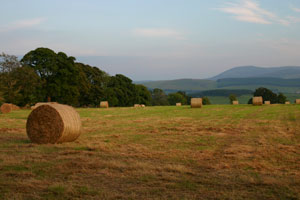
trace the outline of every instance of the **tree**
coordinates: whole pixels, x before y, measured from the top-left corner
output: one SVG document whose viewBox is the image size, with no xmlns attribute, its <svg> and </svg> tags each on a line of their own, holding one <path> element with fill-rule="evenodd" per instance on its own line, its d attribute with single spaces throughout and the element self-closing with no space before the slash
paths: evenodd
<svg viewBox="0 0 300 200">
<path fill-rule="evenodd" d="M 287 97 L 281 93 L 280 92 L 277 98 L 277 100 L 278 98 L 277 103 L 284 104 L 285 104 L 286 100 L 287 102 Z"/>
<path fill-rule="evenodd" d="M 17 79 L 16 85 L 19 90 L 19 95 L 15 102 L 15 104 L 22 106 L 28 105 L 32 105 L 42 100 L 41 89 L 42 89 L 41 85 L 42 85 L 40 77 L 39 77 L 31 67 L 25 66 L 17 69 L 13 72 L 13 76 L 16 81 Z"/>
<path fill-rule="evenodd" d="M 164 91 L 158 88 L 156 88 L 151 92 L 152 96 L 152 105 L 156 106 L 165 105 L 169 105 L 168 98 L 168 97 L 164 92 Z"/>
<path fill-rule="evenodd" d="M 106 100 L 110 102 L 108 103 L 113 106 L 133 106 L 135 102 L 135 86 L 136 85 L 132 84 L 132 80 L 125 76 L 121 74 L 115 74 L 117 75 L 111 77 L 108 83 L 107 89 L 105 93 L 105 98 L 102 100 Z"/>
<path fill-rule="evenodd" d="M 211 105 L 211 103 L 208 97 L 202 97 L 202 101 L 203 105 Z"/>
<path fill-rule="evenodd" d="M 134 99 L 135 104 L 143 104 L 148 106 L 151 105 L 151 101 L 152 99 L 150 91 L 143 85 L 135 85 L 135 101 Z"/>
<path fill-rule="evenodd" d="M 274 93 L 270 90 L 266 88 L 261 87 L 257 89 L 256 89 L 254 93 L 254 96 L 262 96 L 263 100 L 266 101 L 270 101 L 272 103 L 277 103 L 277 94 Z"/>
<path fill-rule="evenodd" d="M 48 99 L 62 103 L 74 105 L 78 105 L 79 88 L 78 90 L 79 76 L 79 69 L 75 65 L 75 57 L 69 57 L 63 52 L 56 53 L 50 49 L 46 48 L 38 48 L 35 50 L 31 51 L 25 55 L 21 61 L 24 66 L 28 66 L 34 69 L 36 74 L 41 78 L 43 99 L 45 101 Z"/>
<path fill-rule="evenodd" d="M 176 103 L 178 103 L 187 104 L 187 100 L 183 94 L 179 92 L 175 93 L 170 93 L 168 96 L 168 100 L 170 105 L 176 105 Z"/>
<path fill-rule="evenodd" d="M 230 103 L 231 105 L 233 101 L 237 101 L 237 98 L 235 94 L 231 94 L 229 97 Z"/>
<path fill-rule="evenodd" d="M 99 105 L 100 101 L 105 99 L 106 95 L 105 96 L 105 91 L 107 88 L 108 83 L 110 78 L 108 74 L 105 72 L 96 67 L 92 67 L 88 65 L 86 65 L 82 63 L 76 63 L 76 65 L 79 69 L 80 70 L 79 85 L 79 89 L 80 95 L 79 99 L 80 105 L 90 105 L 95 106 Z"/>
<path fill-rule="evenodd" d="M 13 74 L 16 69 L 20 68 L 21 65 L 16 56 L 3 53 L 1 54 L 0 55 L 0 90 L 3 96 L 4 101 L 8 102 L 9 103 L 15 103 L 15 99 L 20 95 L 19 93 L 19 89 L 16 84 L 17 80 L 13 77 Z"/>
</svg>

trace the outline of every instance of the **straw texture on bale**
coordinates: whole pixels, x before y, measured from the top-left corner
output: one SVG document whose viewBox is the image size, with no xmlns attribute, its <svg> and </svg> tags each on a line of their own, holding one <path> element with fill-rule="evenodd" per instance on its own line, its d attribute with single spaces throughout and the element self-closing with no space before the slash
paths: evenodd
<svg viewBox="0 0 300 200">
<path fill-rule="evenodd" d="M 290 102 L 288 101 L 286 102 L 284 103 L 286 104 L 290 104 Z"/>
<path fill-rule="evenodd" d="M 180 103 L 176 103 L 176 106 L 182 106 L 182 104 Z"/>
<path fill-rule="evenodd" d="M 192 98 L 191 101 L 191 108 L 201 108 L 202 106 L 202 98 Z"/>
<path fill-rule="evenodd" d="M 300 99 L 296 99 L 295 102 L 296 104 L 300 104 Z"/>
<path fill-rule="evenodd" d="M 264 101 L 265 106 L 266 105 L 270 105 L 272 103 L 269 101 Z"/>
<path fill-rule="evenodd" d="M 39 102 L 37 103 L 33 106 L 30 108 L 33 110 L 42 105 L 55 104 L 57 104 L 57 102 Z"/>
<path fill-rule="evenodd" d="M 263 103 L 263 99 L 260 95 L 260 97 L 253 97 L 253 101 L 252 99 L 253 102 L 253 105 L 262 105 Z"/>
<path fill-rule="evenodd" d="M 35 143 L 41 144 L 52 143 L 52 144 L 57 143 L 70 142 L 75 140 L 79 137 L 82 128 L 81 123 L 80 116 L 73 107 L 55 103 L 57 104 L 48 104 L 42 105 L 33 110 L 29 116 L 27 120 L 26 128 L 27 134 L 31 141 Z"/>
<path fill-rule="evenodd" d="M 232 101 L 233 106 L 234 105 L 238 105 L 239 103 L 239 101 Z"/>
<path fill-rule="evenodd" d="M 108 101 L 101 101 L 100 104 L 100 108 L 108 108 L 109 106 Z"/>
<path fill-rule="evenodd" d="M 12 110 L 12 104 L 5 103 L 3 104 L 2 104 L 1 108 L 0 106 L 1 113 L 5 114 L 11 112 Z"/>
</svg>

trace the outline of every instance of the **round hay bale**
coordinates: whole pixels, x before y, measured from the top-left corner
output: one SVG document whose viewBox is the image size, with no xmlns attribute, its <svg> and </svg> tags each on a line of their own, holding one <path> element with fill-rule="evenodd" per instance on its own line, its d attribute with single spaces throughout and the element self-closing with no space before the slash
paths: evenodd
<svg viewBox="0 0 300 200">
<path fill-rule="evenodd" d="M 202 106 L 202 98 L 192 98 L 191 101 L 191 108 L 201 108 Z"/>
<path fill-rule="evenodd" d="M 266 105 L 270 105 L 272 103 L 269 101 L 264 101 L 265 106 Z"/>
<path fill-rule="evenodd" d="M 2 104 L 1 108 L 0 106 L 1 113 L 6 114 L 6 113 L 10 113 L 12 110 L 12 104 L 11 104 L 6 103 Z"/>
<path fill-rule="evenodd" d="M 140 107 L 142 106 L 139 104 L 134 104 L 134 106 L 135 108 Z"/>
<path fill-rule="evenodd" d="M 232 101 L 232 105 L 238 105 L 239 103 L 239 101 Z"/>
<path fill-rule="evenodd" d="M 144 108 L 146 106 L 143 104 L 139 105 Z"/>
<path fill-rule="evenodd" d="M 289 105 L 291 103 L 288 101 L 286 101 L 285 104 Z"/>
<path fill-rule="evenodd" d="M 176 103 L 176 106 L 182 106 L 182 104 L 180 103 Z"/>
<path fill-rule="evenodd" d="M 33 110 L 29 116 L 27 120 L 26 128 L 27 134 L 31 141 L 35 143 L 41 144 L 52 143 L 52 144 L 57 143 L 70 142 L 75 140 L 79 137 L 82 128 L 81 123 L 80 116 L 73 107 L 55 103 L 57 104 L 48 104 L 42 105 Z"/>
<path fill-rule="evenodd" d="M 108 101 L 101 101 L 100 104 L 100 108 L 108 108 L 109 106 Z"/>
<path fill-rule="evenodd" d="M 263 99 L 260 95 L 259 97 L 253 97 L 253 101 L 252 99 L 253 102 L 253 105 L 262 105 L 263 103 Z"/>
<path fill-rule="evenodd" d="M 39 102 L 37 103 L 33 106 L 30 108 L 33 110 L 42 105 L 55 104 L 57 104 L 57 102 Z"/>
<path fill-rule="evenodd" d="M 300 99 L 296 99 L 295 102 L 296 104 L 300 104 Z"/>
</svg>

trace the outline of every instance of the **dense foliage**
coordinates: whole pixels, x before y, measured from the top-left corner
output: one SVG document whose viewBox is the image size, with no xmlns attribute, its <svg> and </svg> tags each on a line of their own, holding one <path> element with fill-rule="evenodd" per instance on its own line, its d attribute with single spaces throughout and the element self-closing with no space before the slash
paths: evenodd
<svg viewBox="0 0 300 200">
<path fill-rule="evenodd" d="M 286 102 L 287 98 L 281 93 L 278 95 L 270 90 L 266 88 L 260 87 L 261 88 L 257 88 L 254 93 L 253 96 L 262 96 L 264 102 L 265 101 L 270 101 L 272 105 L 273 104 L 276 103 L 284 104 Z M 250 104 L 252 104 L 252 98 L 247 102 Z"/>
<path fill-rule="evenodd" d="M 119 74 L 115 76 L 110 76 L 106 73 L 98 68 L 81 63 L 76 63 L 74 57 L 68 57 L 65 53 L 61 52 L 56 53 L 52 50 L 47 48 L 39 48 L 29 52 L 19 62 L 16 56 L 4 54 L 0 54 L 0 102 L 7 102 L 22 106 L 35 104 L 37 102 L 50 101 L 54 101 L 75 106 L 98 106 L 101 100 L 108 100 L 111 106 L 131 106 L 136 103 L 140 104 L 151 105 L 151 94 L 145 86 L 133 84 L 131 79 L 123 75 Z"/>
<path fill-rule="evenodd" d="M 237 101 L 237 98 L 235 94 L 230 94 L 229 97 L 230 104 L 234 103 L 233 102 L 233 101 Z"/>
</svg>

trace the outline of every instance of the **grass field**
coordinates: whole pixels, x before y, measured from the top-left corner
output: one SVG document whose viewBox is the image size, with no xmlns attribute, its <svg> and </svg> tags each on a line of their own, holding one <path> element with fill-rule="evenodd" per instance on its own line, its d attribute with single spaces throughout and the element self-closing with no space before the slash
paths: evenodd
<svg viewBox="0 0 300 200">
<path fill-rule="evenodd" d="M 78 109 L 82 120 L 84 132 L 75 142 L 51 145 L 42 145 L 32 144 L 27 138 L 25 124 L 30 111 L 26 110 L 15 111 L 6 115 L 0 114 L 0 199 L 300 199 L 300 105 L 276 105 L 255 107 L 248 105 L 212 105 L 205 106 L 201 109 L 191 109 L 187 106 L 179 107 L 118 108 L 100 109 Z"/>
</svg>

